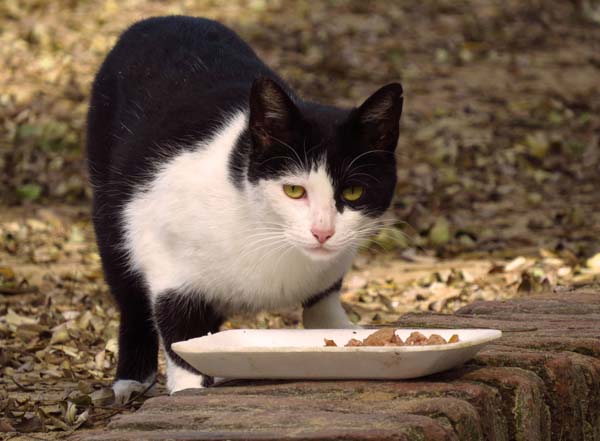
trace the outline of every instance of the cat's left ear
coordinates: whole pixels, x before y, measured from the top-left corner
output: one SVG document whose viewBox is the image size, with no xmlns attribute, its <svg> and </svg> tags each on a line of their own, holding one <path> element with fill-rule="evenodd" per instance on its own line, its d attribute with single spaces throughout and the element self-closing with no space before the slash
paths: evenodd
<svg viewBox="0 0 600 441">
<path fill-rule="evenodd" d="M 358 125 L 359 130 L 369 149 L 381 149 L 393 151 L 397 144 L 399 132 L 399 122 L 403 106 L 403 91 L 402 86 L 398 83 L 391 83 L 381 88 L 366 100 L 356 111 L 356 122 Z"/>
<path fill-rule="evenodd" d="M 276 143 L 289 143 L 293 132 L 294 123 L 299 119 L 299 110 L 282 87 L 274 81 L 266 77 L 262 77 L 255 80 L 252 87 L 250 95 L 250 109 L 249 126 L 252 138 L 256 146 L 264 151 Z"/>
</svg>

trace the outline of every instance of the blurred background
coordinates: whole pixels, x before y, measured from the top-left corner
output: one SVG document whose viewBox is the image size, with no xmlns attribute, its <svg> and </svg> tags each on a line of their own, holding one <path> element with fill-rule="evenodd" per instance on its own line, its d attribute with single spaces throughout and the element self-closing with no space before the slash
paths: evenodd
<svg viewBox="0 0 600 441">
<path fill-rule="evenodd" d="M 120 33 L 134 21 L 154 15 L 179 14 L 207 16 L 232 27 L 303 97 L 344 106 L 357 105 L 382 84 L 401 80 L 406 94 L 398 151 L 399 181 L 393 213 L 398 220 L 395 228 L 379 235 L 360 256 L 344 284 L 343 299 L 353 320 L 362 324 L 381 324 L 409 311 L 450 312 L 471 301 L 498 299 L 593 283 L 600 273 L 600 12 L 600 2 L 593 0 L 459 0 L 377 1 L 355 0 L 303 1 L 230 0 L 226 1 L 60 0 L 3 0 L 0 4 L 0 324 L 0 383 L 20 399 L 12 402 L 0 390 L 0 411 L 10 405 L 21 412 L 10 423 L 28 430 L 65 430 L 97 420 L 76 421 L 86 407 L 79 407 L 71 420 L 55 421 L 65 390 L 88 397 L 110 383 L 115 361 L 117 314 L 104 286 L 89 217 L 90 190 L 86 182 L 84 155 L 86 109 L 92 77 Z M 226 327 L 298 327 L 298 310 L 232 319 Z"/>
</svg>

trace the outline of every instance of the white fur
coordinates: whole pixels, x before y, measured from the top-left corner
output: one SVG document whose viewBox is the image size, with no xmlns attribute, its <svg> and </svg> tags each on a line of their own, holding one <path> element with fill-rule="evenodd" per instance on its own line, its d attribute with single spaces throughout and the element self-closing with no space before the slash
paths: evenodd
<svg viewBox="0 0 600 441">
<path fill-rule="evenodd" d="M 303 310 L 303 324 L 305 329 L 331 329 L 358 328 L 349 319 L 340 303 L 338 295 L 333 293 L 315 304 Z"/>
<path fill-rule="evenodd" d="M 202 388 L 202 376 L 191 372 L 176 365 L 171 359 L 168 354 L 165 354 L 167 363 L 167 383 L 166 385 L 168 390 L 171 394 L 181 390 Z"/>
<path fill-rule="evenodd" d="M 289 307 L 333 285 L 349 268 L 356 248 L 348 245 L 349 236 L 362 220 L 362 215 L 355 211 L 346 209 L 342 215 L 335 210 L 331 183 L 322 167 L 308 174 L 284 177 L 276 181 L 261 181 L 256 187 L 248 186 L 241 192 L 230 182 L 228 164 L 231 149 L 247 122 L 245 113 L 239 113 L 211 140 L 194 151 L 181 154 L 162 166 L 153 182 L 126 206 L 124 213 L 127 244 L 132 266 L 144 274 L 153 297 L 168 289 L 186 288 L 190 291 L 203 293 L 207 300 L 231 309 L 259 310 Z M 325 245 L 329 252 L 310 252 L 305 247 L 319 244 L 310 231 L 314 223 L 335 226 L 336 233 Z M 302 185 L 307 189 L 307 198 L 299 200 L 290 199 L 282 190 L 283 183 Z"/>
<path fill-rule="evenodd" d="M 309 172 L 295 172 L 276 180 L 261 180 L 256 186 L 248 184 L 240 191 L 230 180 L 228 166 L 231 150 L 240 134 L 247 125 L 247 114 L 240 112 L 231 118 L 214 137 L 191 151 L 180 154 L 161 166 L 152 182 L 138 193 L 124 208 L 125 244 L 132 268 L 143 272 L 153 299 L 168 288 L 202 295 L 209 302 L 220 307 L 224 312 L 270 310 L 294 306 L 331 286 L 345 274 L 351 264 L 356 248 L 354 231 L 367 221 L 361 213 L 347 208 L 342 214 L 336 210 L 332 183 L 322 163 Z M 316 323 L 338 327 L 349 322 L 342 319 L 343 311 L 336 296 L 331 296 L 331 300 L 323 301 L 308 310 L 305 315 L 311 326 Z M 199 376 L 194 379 L 175 366 L 169 366 L 169 390 L 200 386 Z M 319 249 L 310 249 L 320 244 L 310 231 L 312 227 L 335 229 L 335 234 Z M 283 192 L 283 184 L 302 185 L 306 190 L 306 197 L 295 201 Z M 299 160 L 297 153 L 290 148 L 291 158 Z"/>
<path fill-rule="evenodd" d="M 118 380 L 114 383 L 112 388 L 115 396 L 115 405 L 121 405 L 125 403 L 134 395 L 142 392 L 149 388 L 149 387 L 154 381 L 154 375 L 141 383 L 137 381 L 133 380 Z"/>
</svg>

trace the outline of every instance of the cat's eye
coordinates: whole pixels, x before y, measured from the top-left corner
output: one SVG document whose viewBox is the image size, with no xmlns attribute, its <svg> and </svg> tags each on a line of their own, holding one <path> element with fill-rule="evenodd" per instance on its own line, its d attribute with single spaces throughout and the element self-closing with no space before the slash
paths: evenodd
<svg viewBox="0 0 600 441">
<path fill-rule="evenodd" d="M 299 199 L 303 197 L 304 196 L 306 192 L 304 188 L 304 187 L 296 185 L 284 185 L 283 188 L 286 195 L 291 198 L 295 199 Z"/>
<path fill-rule="evenodd" d="M 352 202 L 356 201 L 361 198 L 364 192 L 364 187 L 362 186 L 352 186 L 345 188 L 342 192 L 342 198 L 347 201 Z"/>
</svg>

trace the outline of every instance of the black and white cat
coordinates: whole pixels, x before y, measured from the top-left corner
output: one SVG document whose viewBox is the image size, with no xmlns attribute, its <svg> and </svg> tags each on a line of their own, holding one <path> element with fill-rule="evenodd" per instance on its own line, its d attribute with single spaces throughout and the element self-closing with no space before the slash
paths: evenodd
<svg viewBox="0 0 600 441">
<path fill-rule="evenodd" d="M 165 348 L 167 361 L 167 386 L 170 392 L 202 386 L 202 376 L 170 350 L 171 343 L 216 331 L 229 314 L 303 305 L 303 325 L 308 328 L 335 328 L 352 326 L 339 302 L 339 287 L 361 241 L 376 231 L 393 195 L 396 182 L 395 150 L 403 101 L 401 86 L 395 82 L 380 89 L 356 109 L 342 109 L 301 100 L 275 75 L 233 31 L 214 21 L 189 17 L 160 17 L 141 21 L 127 30 L 107 57 L 94 82 L 88 120 L 88 153 L 90 177 L 94 189 L 93 218 L 105 276 L 121 312 L 118 365 L 114 390 L 121 402 L 132 392 L 143 388 L 156 376 L 159 339 Z"/>
</svg>

